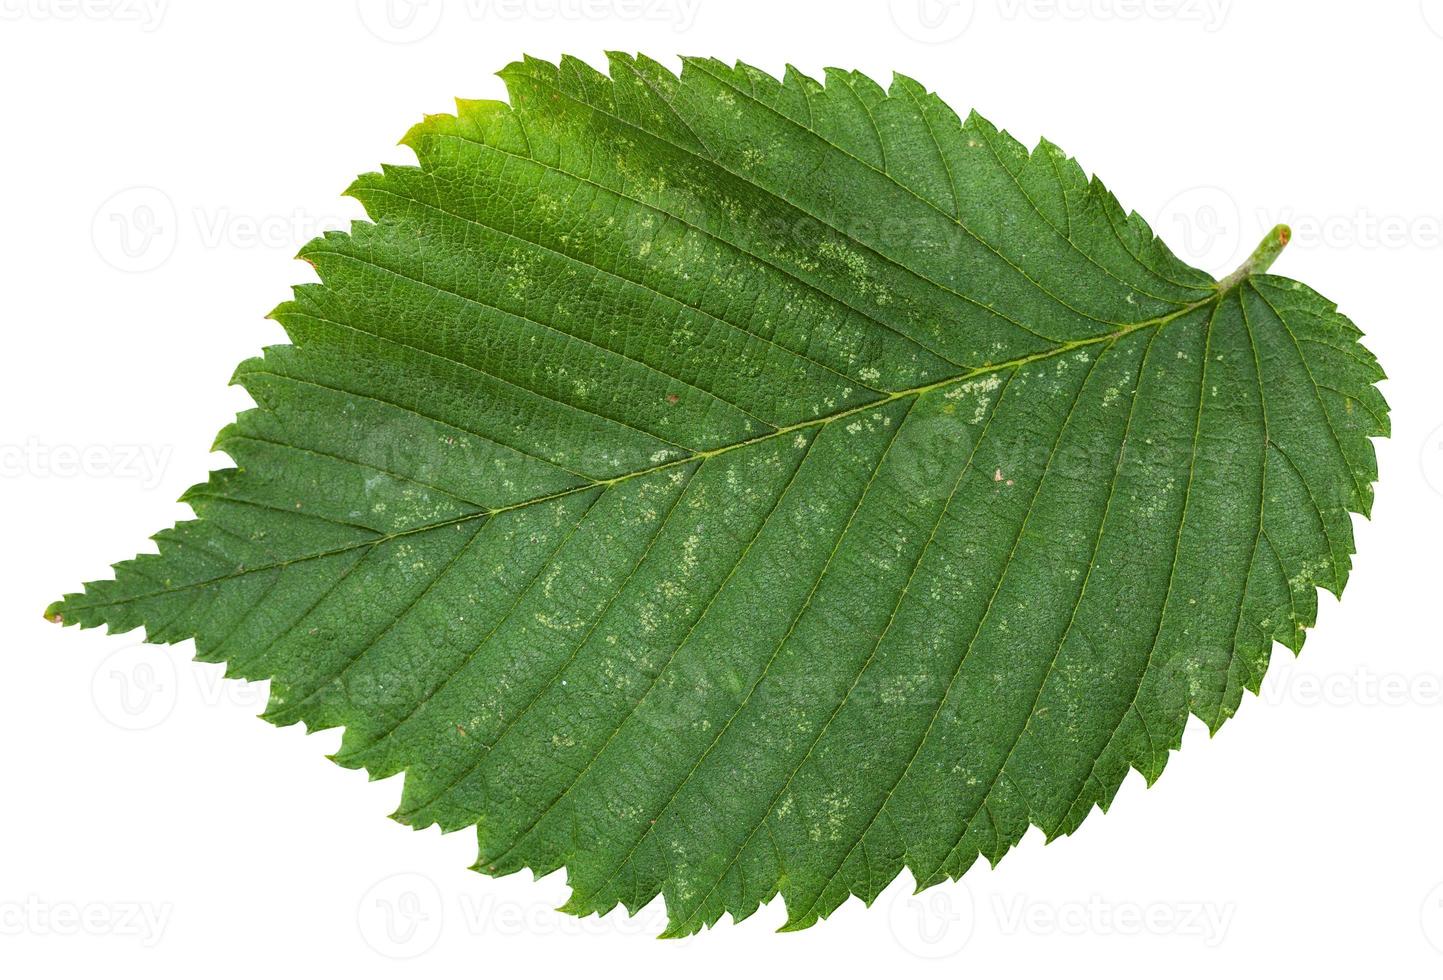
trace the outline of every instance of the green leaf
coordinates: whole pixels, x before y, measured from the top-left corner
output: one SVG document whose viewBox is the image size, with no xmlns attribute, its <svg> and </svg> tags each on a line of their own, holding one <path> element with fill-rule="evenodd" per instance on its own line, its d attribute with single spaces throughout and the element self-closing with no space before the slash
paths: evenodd
<svg viewBox="0 0 1443 980">
<path fill-rule="evenodd" d="M 1370 437 L 1388 433 L 1380 370 L 1351 322 L 1303 284 L 1264 274 L 1288 236 L 1278 228 L 1244 267 L 1221 282 L 1184 264 L 1060 149 L 1045 141 L 1031 152 L 975 114 L 963 121 L 918 83 L 829 70 L 825 82 L 693 58 L 678 77 L 646 58 L 612 56 L 610 79 L 575 60 L 517 62 L 503 71 L 511 102 L 459 102 L 457 115 L 429 117 L 405 137 L 420 165 L 385 167 L 351 186 L 373 221 L 313 241 L 301 252 L 321 276 L 273 312 L 292 340 L 240 365 L 235 378 L 257 401 L 216 442 L 236 463 L 184 495 L 198 518 L 156 535 L 158 546 L 47 611 L 61 622 L 145 630 L 151 642 L 195 638 L 198 659 L 228 663 L 228 676 L 272 679 L 268 720 L 346 730 L 336 761 L 378 777 L 406 773 L 397 819 L 416 827 L 478 828 L 482 872 L 569 869 L 570 911 L 583 915 L 665 896 L 673 936 L 750 914 L 780 891 L 793 929 L 811 925 L 853 894 L 870 901 L 906 866 L 924 887 L 1001 857 L 1033 825 L 1056 838 L 1111 801 L 1130 767 L 1155 780 L 1192 714 L 1216 730 L 1260 684 L 1274 640 L 1297 650 L 1316 615 L 1316 586 L 1342 592 L 1354 548 L 1350 512 L 1368 513 L 1376 470 Z"/>
</svg>

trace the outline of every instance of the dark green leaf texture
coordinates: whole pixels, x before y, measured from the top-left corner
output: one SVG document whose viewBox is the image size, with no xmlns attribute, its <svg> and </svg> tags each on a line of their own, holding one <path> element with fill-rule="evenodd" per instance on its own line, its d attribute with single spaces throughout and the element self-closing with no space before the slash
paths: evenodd
<svg viewBox="0 0 1443 980">
<path fill-rule="evenodd" d="M 240 365 L 235 378 L 257 401 L 217 438 L 236 463 L 185 494 L 198 518 L 156 535 L 159 546 L 48 610 L 59 621 L 183 640 L 236 677 L 272 679 L 268 720 L 345 729 L 339 764 L 406 778 L 397 819 L 415 827 L 478 828 L 482 872 L 569 869 L 569 911 L 585 915 L 664 896 L 675 936 L 784 896 L 790 929 L 808 926 L 854 894 L 870 901 L 906 866 L 924 887 L 961 874 L 980 856 L 996 862 L 1033 824 L 1055 838 L 1110 802 L 1130 767 L 1155 780 L 1192 714 L 1216 730 L 1260 684 L 1274 640 L 1298 650 L 1316 614 L 1316 587 L 1342 591 L 1354 549 L 1350 512 L 1368 513 L 1376 471 L 1370 438 L 1388 432 L 1378 366 L 1351 323 L 1309 287 L 1263 273 L 1287 233 L 1222 282 L 1181 262 L 1074 161 L 1045 140 L 1031 152 L 975 114 L 963 120 L 917 83 L 830 70 L 822 82 L 693 58 L 678 76 L 646 58 L 612 56 L 609 79 L 576 60 L 519 62 L 502 71 L 511 102 L 460 102 L 457 115 L 429 117 L 406 136 L 420 165 L 385 167 L 350 188 L 373 219 L 304 247 L 320 278 L 273 312 L 292 340 Z"/>
</svg>

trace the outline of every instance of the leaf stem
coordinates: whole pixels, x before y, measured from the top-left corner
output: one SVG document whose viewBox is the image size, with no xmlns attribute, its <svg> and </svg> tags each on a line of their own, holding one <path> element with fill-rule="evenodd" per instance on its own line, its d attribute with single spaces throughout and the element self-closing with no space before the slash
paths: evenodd
<svg viewBox="0 0 1443 980">
<path fill-rule="evenodd" d="M 1278 224 L 1268 233 L 1244 263 L 1232 273 L 1218 283 L 1218 292 L 1226 292 L 1251 275 L 1265 273 L 1281 253 L 1291 239 L 1291 228 L 1285 224 Z"/>
</svg>

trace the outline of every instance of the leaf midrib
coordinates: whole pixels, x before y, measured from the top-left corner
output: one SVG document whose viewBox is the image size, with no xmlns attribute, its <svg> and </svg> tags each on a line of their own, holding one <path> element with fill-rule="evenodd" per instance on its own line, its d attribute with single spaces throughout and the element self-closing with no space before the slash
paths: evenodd
<svg viewBox="0 0 1443 980">
<path fill-rule="evenodd" d="M 1111 332 L 1063 343 L 1056 347 L 993 364 L 986 365 L 952 376 L 909 388 L 888 392 L 885 397 L 865 402 L 825 416 L 815 416 L 757 436 L 705 450 L 696 450 L 687 455 L 604 479 L 592 480 L 566 489 L 498 507 L 487 508 L 448 519 L 401 530 L 296 557 L 240 568 L 236 571 L 195 582 L 86 605 L 78 608 L 102 607 L 201 588 L 247 575 L 380 545 L 401 538 L 562 499 L 578 493 L 611 486 L 708 459 L 814 427 L 824 426 L 909 397 L 918 397 L 997 372 L 1014 369 L 1092 345 L 1111 342 L 1148 327 L 1162 327 L 1212 303 L 1218 302 L 1247 279 L 1219 284 L 1213 293 L 1159 317 L 1125 325 Z"/>
</svg>

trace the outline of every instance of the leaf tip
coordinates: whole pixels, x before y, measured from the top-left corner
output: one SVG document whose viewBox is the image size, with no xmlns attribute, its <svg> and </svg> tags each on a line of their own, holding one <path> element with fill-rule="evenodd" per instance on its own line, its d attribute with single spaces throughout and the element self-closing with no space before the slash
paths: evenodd
<svg viewBox="0 0 1443 980">
<path fill-rule="evenodd" d="M 46 607 L 43 616 L 48 621 L 60 625 L 65 625 L 60 609 L 64 600 L 57 600 Z"/>
</svg>

